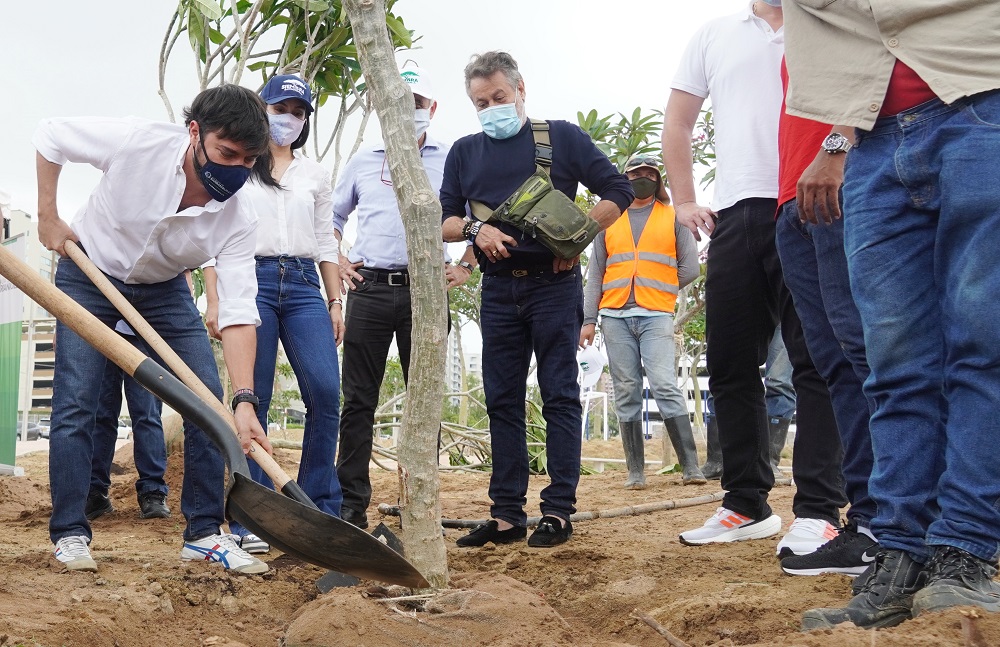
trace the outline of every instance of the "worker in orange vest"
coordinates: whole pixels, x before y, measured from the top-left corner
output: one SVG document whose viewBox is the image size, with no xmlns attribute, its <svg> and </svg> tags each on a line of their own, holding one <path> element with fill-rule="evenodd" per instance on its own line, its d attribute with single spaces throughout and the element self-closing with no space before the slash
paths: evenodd
<svg viewBox="0 0 1000 647">
<path fill-rule="evenodd" d="M 703 484 L 707 481 L 698 466 L 698 458 L 686 401 L 677 383 L 674 360 L 673 315 L 678 292 L 697 277 L 700 272 L 695 241 L 690 231 L 675 222 L 674 212 L 663 184 L 659 160 L 648 156 L 635 156 L 626 163 L 625 172 L 633 187 L 636 199 L 615 223 L 595 238 L 585 289 L 584 323 L 580 337 L 581 347 L 593 343 L 599 315 L 607 350 L 614 390 L 615 404 L 629 473 L 625 489 L 645 489 L 642 399 L 644 368 L 650 389 L 682 468 L 684 485 Z"/>
</svg>

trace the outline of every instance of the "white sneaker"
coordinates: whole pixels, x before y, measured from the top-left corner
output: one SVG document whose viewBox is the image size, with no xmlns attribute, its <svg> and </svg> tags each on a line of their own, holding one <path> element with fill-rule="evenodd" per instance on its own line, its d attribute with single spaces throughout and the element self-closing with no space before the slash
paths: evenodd
<svg viewBox="0 0 1000 647">
<path fill-rule="evenodd" d="M 813 552 L 829 541 L 837 537 L 839 529 L 825 520 L 809 518 L 795 518 L 789 529 L 777 545 L 776 552 L 777 556 L 782 558 L 791 555 L 805 555 Z"/>
<path fill-rule="evenodd" d="M 73 571 L 82 571 L 97 572 L 97 564 L 92 558 L 88 545 L 90 540 L 83 536 L 71 536 L 60 539 L 55 545 L 54 554 L 57 559 L 64 564 L 67 569 Z"/>
<path fill-rule="evenodd" d="M 714 515 L 708 519 L 702 527 L 681 533 L 679 538 L 682 543 L 688 545 L 700 545 L 712 543 L 723 543 L 769 537 L 779 532 L 781 528 L 781 518 L 773 514 L 761 520 L 755 520 L 723 507 L 719 507 Z"/>
<path fill-rule="evenodd" d="M 243 574 L 259 574 L 269 571 L 269 565 L 250 555 L 239 546 L 235 536 L 227 534 L 215 534 L 198 540 L 186 541 L 179 557 L 185 561 L 198 560 L 221 563 L 226 569 Z"/>
<path fill-rule="evenodd" d="M 246 552 L 252 554 L 264 554 L 268 553 L 270 549 L 270 545 L 258 536 L 252 533 L 248 533 L 245 535 L 238 537 L 240 547 Z"/>
</svg>

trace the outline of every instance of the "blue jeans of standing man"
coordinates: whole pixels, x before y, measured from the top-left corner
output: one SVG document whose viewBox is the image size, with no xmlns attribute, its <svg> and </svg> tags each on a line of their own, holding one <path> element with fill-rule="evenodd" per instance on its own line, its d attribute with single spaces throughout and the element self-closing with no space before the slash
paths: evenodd
<svg viewBox="0 0 1000 647">
<path fill-rule="evenodd" d="M 664 420 L 688 414 L 686 401 L 677 384 L 674 361 L 673 315 L 667 314 L 661 316 L 601 317 L 601 329 L 606 344 L 614 391 L 616 415 L 621 422 L 639 421 L 642 417 L 643 383 L 643 368 L 648 379 L 650 391 Z"/>
<path fill-rule="evenodd" d="M 780 324 L 775 331 L 768 348 L 764 377 L 766 410 L 769 418 L 792 418 L 795 412 L 795 393 L 792 381 L 793 370 L 781 334 Z"/>
<path fill-rule="evenodd" d="M 93 439 L 94 446 L 90 490 L 107 495 L 109 490 L 111 466 L 114 458 L 118 421 L 121 410 L 123 385 L 132 428 L 133 454 L 136 470 L 139 476 L 135 486 L 138 495 L 154 492 L 168 495 L 168 488 L 164 480 L 167 458 L 161 419 L 161 402 L 114 363 L 108 360 L 103 380 Z"/>
<path fill-rule="evenodd" d="M 829 224 L 813 224 L 800 222 L 797 203 L 794 199 L 783 204 L 777 223 L 776 241 L 782 264 L 785 283 L 791 292 L 796 311 L 799 316 L 808 349 L 817 370 L 827 382 L 843 448 L 843 469 L 846 493 L 851 506 L 847 516 L 867 528 L 876 511 L 868 486 L 874 461 L 869 426 L 871 404 L 864 395 L 862 386 L 869 373 L 860 315 L 851 292 L 844 246 L 844 223 L 841 218 Z"/>
<path fill-rule="evenodd" d="M 493 470 L 490 481 L 491 517 L 524 527 L 528 518 L 524 510 L 529 474 L 525 415 L 526 387 L 531 356 L 534 351 L 537 364 L 537 379 L 543 402 L 543 415 L 546 425 L 546 467 L 551 483 L 541 491 L 541 513 L 568 519 L 575 511 L 576 493 L 580 472 L 582 411 L 576 354 L 583 317 L 582 276 L 577 265 L 573 270 L 556 274 L 519 277 L 485 274 L 482 285 L 481 318 L 483 333 L 483 384 L 490 424 Z"/>
<path fill-rule="evenodd" d="M 256 272 L 258 285 L 257 306 L 261 321 L 257 331 L 257 351 L 254 372 L 255 392 L 260 399 L 258 417 L 263 427 L 267 429 L 267 414 L 272 400 L 279 339 L 295 375 L 306 411 L 301 460 L 296 482 L 321 510 L 340 517 L 342 492 L 335 468 L 335 458 L 339 428 L 339 371 L 336 344 L 331 318 L 322 295 L 315 263 L 308 258 L 281 257 L 256 257 Z M 269 487 L 273 485 L 257 464 L 250 460 L 250 470 L 254 480 Z M 230 521 L 230 528 L 236 535 L 245 532 L 240 524 Z"/>
<path fill-rule="evenodd" d="M 60 321 L 57 325 L 49 458 L 50 485 L 53 508 L 50 520 L 50 538 L 54 543 L 65 537 L 79 535 L 93 537 L 84 513 L 93 462 L 93 432 L 107 359 Z M 111 282 L 218 398 L 223 395 L 215 360 L 201 316 L 196 307 L 183 273 L 168 281 L 154 284 L 126 284 L 108 276 Z M 221 454 L 206 434 L 192 424 L 184 422 L 184 474 L 181 505 L 187 524 L 184 534 L 185 540 L 196 540 L 218 532 L 224 520 L 224 462 Z M 122 317 L 115 308 L 67 256 L 59 261 L 55 279 L 56 286 L 110 328 Z"/>
<path fill-rule="evenodd" d="M 994 454 L 1000 438 L 1000 269 L 997 256 L 1000 249 L 1000 91 L 992 91 L 948 104 L 934 99 L 890 118 L 881 118 L 870 132 L 861 132 L 847 160 L 844 190 L 845 242 L 852 289 L 861 315 L 871 373 L 863 388 L 876 407 L 870 423 L 875 462 L 869 489 L 878 509 L 871 528 L 883 547 L 908 551 L 917 561 L 926 561 L 935 545 L 956 546 L 984 560 L 995 560 L 1000 552 L 1000 463 Z"/>
</svg>

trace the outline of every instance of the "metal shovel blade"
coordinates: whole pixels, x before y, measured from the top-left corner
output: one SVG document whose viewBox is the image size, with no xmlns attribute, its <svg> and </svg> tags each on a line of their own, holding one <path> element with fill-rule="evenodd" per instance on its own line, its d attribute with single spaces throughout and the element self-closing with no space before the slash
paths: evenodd
<svg viewBox="0 0 1000 647">
<path fill-rule="evenodd" d="M 368 533 L 343 520 L 293 500 L 260 485 L 237 471 L 227 501 L 228 515 L 281 551 L 313 564 L 358 577 L 411 587 L 422 588 L 429 587 L 429 583 L 406 559 Z"/>
</svg>

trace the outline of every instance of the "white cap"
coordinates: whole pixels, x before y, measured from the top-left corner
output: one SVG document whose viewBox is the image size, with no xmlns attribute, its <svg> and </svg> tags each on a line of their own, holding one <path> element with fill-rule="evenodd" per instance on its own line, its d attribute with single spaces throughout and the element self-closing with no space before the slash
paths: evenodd
<svg viewBox="0 0 1000 647">
<path fill-rule="evenodd" d="M 603 354 L 595 347 L 591 345 L 587 345 L 584 349 L 580 350 L 577 357 L 581 373 L 581 384 L 582 388 L 588 388 L 594 386 L 598 381 L 607 362 Z"/>
<path fill-rule="evenodd" d="M 409 86 L 413 94 L 421 96 L 427 99 L 433 100 L 434 96 L 433 86 L 429 74 L 423 69 L 417 66 L 408 60 L 404 65 L 401 71 L 400 76 Z"/>
</svg>

